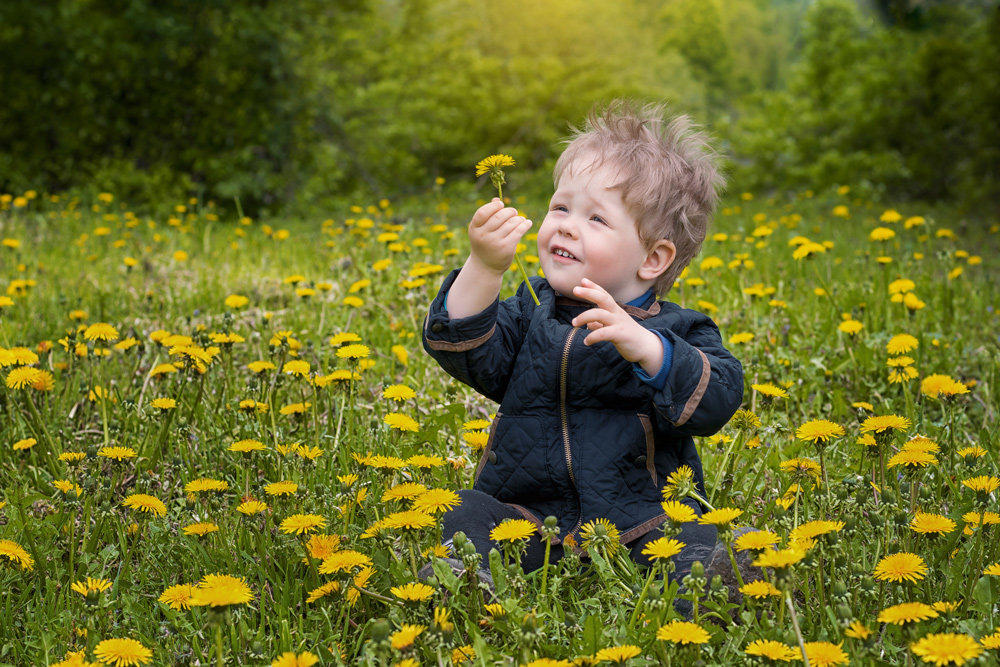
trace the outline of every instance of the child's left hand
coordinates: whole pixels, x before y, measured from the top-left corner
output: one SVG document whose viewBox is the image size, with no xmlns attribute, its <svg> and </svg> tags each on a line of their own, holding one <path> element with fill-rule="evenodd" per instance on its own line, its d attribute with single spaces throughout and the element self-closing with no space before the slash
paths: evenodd
<svg viewBox="0 0 1000 667">
<path fill-rule="evenodd" d="M 588 310 L 573 319 L 571 324 L 576 327 L 586 326 L 589 331 L 584 343 L 589 346 L 602 341 L 611 341 L 625 360 L 639 364 L 649 375 L 656 375 L 663 362 L 663 347 L 657 335 L 638 324 L 614 299 L 608 292 L 594 282 L 584 278 L 579 285 L 573 288 L 573 294 L 577 298 L 595 303 L 597 307 Z"/>
</svg>

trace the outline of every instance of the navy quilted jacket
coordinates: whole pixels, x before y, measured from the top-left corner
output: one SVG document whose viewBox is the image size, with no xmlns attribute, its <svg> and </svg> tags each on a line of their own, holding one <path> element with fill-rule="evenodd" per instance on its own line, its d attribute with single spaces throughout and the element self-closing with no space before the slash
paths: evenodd
<svg viewBox="0 0 1000 667">
<path fill-rule="evenodd" d="M 638 378 L 631 363 L 624 360 L 610 342 L 584 346 L 585 329 L 571 327 L 570 320 L 593 305 L 557 295 L 543 278 L 531 279 L 541 305 L 535 305 L 523 283 L 516 295 L 467 318 L 449 319 L 443 299 L 459 271 L 447 276 L 424 324 L 423 346 L 449 374 L 500 404 L 483 456 L 477 468 L 474 487 L 512 505 L 536 524 L 550 514 L 557 517 L 563 535 L 577 531 L 582 523 L 604 516 L 615 524 L 627 543 L 663 522 L 661 489 L 670 473 L 685 463 L 694 470 L 699 486 L 703 488 L 701 464 L 692 436 L 707 436 L 719 430 L 739 407 L 743 394 L 742 366 L 724 347 L 716 324 L 704 314 L 651 298 L 646 310 L 626 305 L 626 310 L 644 327 L 658 331 L 673 343 L 673 357 L 665 387 L 658 391 Z"/>
</svg>

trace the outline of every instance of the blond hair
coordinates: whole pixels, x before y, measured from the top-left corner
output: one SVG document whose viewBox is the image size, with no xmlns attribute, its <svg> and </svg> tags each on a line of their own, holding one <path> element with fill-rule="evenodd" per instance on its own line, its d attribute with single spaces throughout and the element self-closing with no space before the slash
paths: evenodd
<svg viewBox="0 0 1000 667">
<path fill-rule="evenodd" d="M 583 128 L 575 128 L 555 166 L 554 180 L 557 187 L 562 174 L 582 155 L 595 156 L 592 168 L 609 162 L 620 170 L 621 178 L 614 187 L 621 191 L 624 204 L 637 221 L 637 232 L 642 243 L 649 249 L 659 239 L 670 240 L 676 246 L 676 256 L 665 272 L 658 277 L 653 287 L 656 295 L 666 294 L 682 271 L 699 252 L 725 180 L 719 170 L 719 156 L 709 145 L 706 135 L 698 131 L 687 115 L 670 117 L 663 105 L 648 104 L 641 106 L 617 99 L 602 110 L 592 110 Z"/>
</svg>

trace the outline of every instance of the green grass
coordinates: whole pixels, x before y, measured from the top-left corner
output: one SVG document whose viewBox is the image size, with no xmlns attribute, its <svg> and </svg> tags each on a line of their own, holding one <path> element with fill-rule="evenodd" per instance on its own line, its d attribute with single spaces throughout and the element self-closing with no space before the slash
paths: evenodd
<svg viewBox="0 0 1000 667">
<path fill-rule="evenodd" d="M 70 651 L 85 650 L 88 661 L 101 640 L 130 637 L 152 651 L 151 664 L 270 664 L 286 651 L 310 651 L 326 663 L 387 664 L 411 658 L 426 664 L 448 664 L 456 647 L 472 646 L 476 664 L 528 664 L 543 657 L 572 661 L 615 646 L 637 646 L 636 666 L 654 660 L 725 665 L 743 661 L 750 641 L 769 638 L 800 649 L 785 597 L 794 606 L 803 641 L 838 643 L 855 664 L 903 664 L 920 659 L 909 647 L 924 636 L 950 631 L 980 640 L 995 630 L 1000 583 L 982 570 L 1000 558 L 994 526 L 962 532 L 970 511 L 998 512 L 996 493 L 977 493 L 961 481 L 997 474 L 997 228 L 943 211 L 908 229 L 906 220 L 923 212 L 905 209 L 898 223 L 879 222 L 886 208 L 833 193 L 733 203 L 719 214 L 710 238 L 670 298 L 712 313 L 727 340 L 753 337 L 729 346 L 745 365 L 747 415 L 699 443 L 713 503 L 743 509 L 739 523 L 773 530 L 785 541 L 795 526 L 816 519 L 843 521 L 776 582 L 784 597 L 727 606 L 725 593 L 709 582 L 690 581 L 701 593 L 698 623 L 712 635 L 708 643 L 685 646 L 655 638 L 672 617 L 672 590 L 614 553 L 614 541 L 594 540 L 587 560 L 570 557 L 545 572 L 526 574 L 491 559 L 503 610 L 485 611 L 481 595 L 442 569 L 429 602 L 402 602 L 389 589 L 415 580 L 413 569 L 441 539 L 439 526 L 364 532 L 409 502 L 381 497 L 402 481 L 451 490 L 470 486 L 482 430 L 464 424 L 488 417 L 496 406 L 448 378 L 421 350 L 422 316 L 444 273 L 461 263 L 468 248 L 463 227 L 475 204 L 432 194 L 400 211 L 376 206 L 311 220 L 238 221 L 214 216 L 212 207 L 194 202 L 172 220 L 131 215 L 120 203 L 33 199 L 0 209 L 0 272 L 0 286 L 14 303 L 0 308 L 0 349 L 29 348 L 38 358 L 0 351 L 0 462 L 0 539 L 8 540 L 0 554 L 0 665 L 56 664 Z M 282 533 L 281 522 L 294 514 L 319 514 L 341 548 L 370 558 L 368 580 L 323 572 L 323 560 L 304 561 L 306 537 Z M 176 610 L 157 600 L 167 588 L 216 573 L 242 577 L 254 598 L 223 613 L 200 607 Z M 901 476 L 891 467 L 881 490 L 882 465 L 918 433 L 937 443 L 936 463 Z M 955 609 L 903 628 L 877 622 L 880 611 L 903 601 L 956 602 Z M 874 570 L 883 556 L 900 552 L 917 553 L 929 569 L 913 584 L 877 581 Z M 913 380 L 891 383 L 887 343 L 898 334 L 914 335 Z M 214 345 L 210 334 L 237 333 L 244 341 L 225 345 L 203 367 L 155 331 L 190 337 L 196 355 Z M 858 443 L 864 419 L 894 414 L 910 422 L 872 447 Z M 908 528 L 917 509 L 950 517 L 957 527 L 936 539 Z M 921 381 L 936 373 L 964 382 L 970 393 L 940 400 L 921 393 Z M 820 451 L 794 433 L 811 420 L 829 420 L 844 430 Z M 51 389 L 13 388 L 11 374 L 23 363 L 52 375 Z M 281 371 L 294 356 L 309 363 L 310 377 L 357 373 L 360 379 L 314 383 Z M 797 457 L 823 462 L 830 487 L 778 465 Z M 353 332 L 370 351 L 365 359 L 341 358 L 329 338 Z M 122 500 L 138 492 L 165 502 L 166 516 L 126 509 Z M 900 278 L 912 280 L 919 310 L 891 301 L 888 286 Z M 435 456 L 443 466 L 380 465 L 367 454 L 391 457 Z M 796 261 L 790 241 L 799 236 L 828 245 L 827 251 Z M 111 588 L 87 598 L 70 587 L 88 576 L 111 581 Z M 187 494 L 183 486 L 202 477 L 227 482 L 227 491 Z M 117 340 L 86 340 L 85 328 L 101 321 L 116 328 Z M 416 397 L 398 402 L 383 398 L 384 388 L 398 383 L 415 389 Z M 417 431 L 393 430 L 383 418 L 394 411 L 416 420 Z M 106 446 L 133 447 L 138 456 L 120 461 L 97 455 Z M 268 512 L 245 517 L 236 506 L 251 497 L 268 503 Z M 298 483 L 292 495 L 268 496 L 264 486 L 282 479 Z M 183 534 L 185 525 L 213 521 L 219 529 L 202 537 Z M 267 450 L 237 454 L 228 446 L 245 439 L 259 440 Z M 309 592 L 336 580 L 342 590 L 307 603 Z M 749 385 L 767 383 L 784 388 L 788 397 L 772 399 Z M 873 630 L 867 642 L 844 634 L 853 620 Z M 283 447 L 294 443 L 324 450 L 314 461 Z M 400 631 L 406 624 L 427 626 L 408 648 Z M 864 325 L 853 337 L 837 328 L 848 316 Z M 868 240 L 879 225 L 896 231 L 888 242 Z M 11 543 L 26 550 L 33 564 L 19 568 Z M 452 629 L 434 622 L 434 610 L 448 609 Z M 244 309 L 224 305 L 232 293 L 249 298 Z M 150 405 L 161 396 L 178 401 L 168 412 Z M 65 451 L 87 454 L 79 464 L 57 460 Z M 267 412 L 240 410 L 240 400 L 268 405 Z M 301 415 L 280 414 L 284 406 L 311 403 Z M 153 375 L 153 368 L 176 361 L 179 372 Z M 55 488 L 60 479 L 81 486 L 80 495 Z M 252 361 L 271 361 L 276 370 L 250 371 Z M 113 345 L 132 336 L 139 343 L 124 352 Z M 960 457 L 958 450 L 976 446 L 986 455 Z M 107 391 L 107 400 L 90 400 L 95 386 Z M 510 272 L 504 294 L 516 288 L 517 272 Z M 14 451 L 13 444 L 31 438 L 38 444 Z"/>
</svg>

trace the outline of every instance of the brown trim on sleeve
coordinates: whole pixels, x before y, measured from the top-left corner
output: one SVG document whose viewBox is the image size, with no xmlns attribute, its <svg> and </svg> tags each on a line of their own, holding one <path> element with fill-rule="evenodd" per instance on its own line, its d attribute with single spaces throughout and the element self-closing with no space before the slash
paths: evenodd
<svg viewBox="0 0 1000 667">
<path fill-rule="evenodd" d="M 427 338 L 426 343 L 430 348 L 437 351 L 458 352 L 464 352 L 479 347 L 492 337 L 496 330 L 496 323 L 488 332 L 476 338 L 456 343 L 445 341 L 435 340 Z"/>
<path fill-rule="evenodd" d="M 657 485 L 657 477 L 654 458 L 655 452 L 655 443 L 653 431 L 649 416 L 644 414 L 639 414 L 638 416 L 645 433 L 646 451 L 646 468 L 650 475 L 654 486 Z"/>
<path fill-rule="evenodd" d="M 673 425 L 680 426 L 688 421 L 703 397 L 707 389 L 711 374 L 711 367 L 707 356 L 700 350 L 696 350 L 701 357 L 703 366 L 701 376 L 697 386 L 686 403 L 678 419 Z"/>
<path fill-rule="evenodd" d="M 662 514 L 648 520 L 624 533 L 620 537 L 621 544 L 626 544 L 644 535 L 657 527 L 666 521 L 666 515 Z"/>
</svg>

